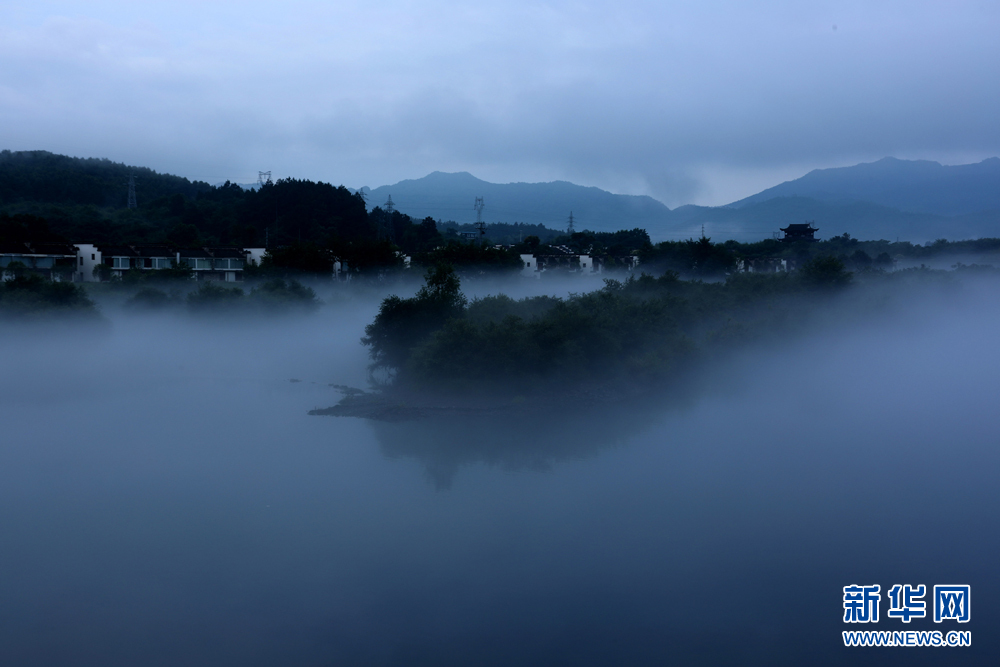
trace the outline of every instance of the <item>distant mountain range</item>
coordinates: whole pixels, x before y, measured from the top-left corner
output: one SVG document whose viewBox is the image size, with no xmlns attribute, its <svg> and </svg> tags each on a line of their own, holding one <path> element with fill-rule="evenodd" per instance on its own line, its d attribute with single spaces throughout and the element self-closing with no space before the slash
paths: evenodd
<svg viewBox="0 0 1000 667">
<path fill-rule="evenodd" d="M 613 194 L 596 188 L 575 185 L 567 182 L 494 184 L 483 181 L 467 173 L 433 173 L 425 177 L 365 191 L 370 206 L 383 206 L 390 194 L 397 209 L 414 217 L 469 222 L 476 220 L 473 206 L 476 196 L 485 198 L 484 218 L 488 221 L 523 222 L 564 230 L 572 210 L 577 230 L 609 231 L 637 227 L 646 228 L 655 240 L 696 237 L 702 232 L 716 240 L 733 239 L 744 241 L 770 237 L 789 223 L 814 222 L 823 238 L 848 233 L 859 239 L 902 239 L 920 242 L 941 238 L 958 239 L 1000 235 L 1000 159 L 992 158 L 976 164 L 947 167 L 931 161 L 910 161 L 889 158 L 845 168 L 817 170 L 724 207 L 683 206 L 672 210 L 651 197 Z"/>
<path fill-rule="evenodd" d="M 729 206 L 739 208 L 781 197 L 805 197 L 830 203 L 867 202 L 908 212 L 948 216 L 966 215 L 986 211 L 1000 211 L 1000 159 L 994 157 L 975 164 L 945 166 L 935 162 L 923 160 L 911 161 L 889 158 L 848 167 L 815 170 L 798 179 L 780 184 L 734 203 Z"/>
<path fill-rule="evenodd" d="M 370 208 L 384 205 L 390 194 L 397 210 L 415 217 L 467 223 L 475 221 L 474 201 L 478 196 L 485 199 L 484 219 L 489 222 L 541 224 L 551 229 L 565 230 L 572 211 L 576 230 L 610 231 L 640 227 L 646 229 L 654 240 L 682 239 L 705 234 L 715 240 L 751 241 L 770 237 L 790 223 L 814 222 L 822 239 L 847 233 L 859 239 L 898 239 L 921 242 L 944 238 L 951 240 L 1000 236 L 1000 159 L 994 157 L 972 165 L 944 166 L 935 162 L 886 159 L 849 167 L 817 170 L 723 207 L 682 206 L 672 210 L 652 197 L 616 194 L 567 182 L 494 184 L 465 173 L 434 172 L 425 177 L 373 189 L 363 188 Z M 179 194 L 189 198 L 212 188 L 209 184 L 98 159 L 71 158 L 42 151 L 0 151 L 0 207 L 13 210 L 31 205 L 88 205 L 110 208 L 125 207 L 129 177 L 134 174 L 140 206 L 163 197 Z"/>
<path fill-rule="evenodd" d="M 474 203 L 477 196 L 485 199 L 484 220 L 497 222 L 541 224 L 553 229 L 565 229 L 572 212 L 576 229 L 607 230 L 661 225 L 671 211 L 663 204 L 649 196 L 616 195 L 598 188 L 581 186 L 567 182 L 494 184 L 481 180 L 466 172 L 452 173 L 434 172 L 420 179 L 408 180 L 371 190 L 363 188 L 367 196 L 369 207 L 384 206 L 390 194 L 397 210 L 417 218 L 432 217 L 436 219 L 461 223 L 476 222 Z"/>
</svg>

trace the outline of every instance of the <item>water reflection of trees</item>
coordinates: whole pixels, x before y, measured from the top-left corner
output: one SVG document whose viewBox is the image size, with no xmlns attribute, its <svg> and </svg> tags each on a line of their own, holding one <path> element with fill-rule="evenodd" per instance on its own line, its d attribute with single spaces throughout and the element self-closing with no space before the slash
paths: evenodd
<svg viewBox="0 0 1000 667">
<path fill-rule="evenodd" d="M 439 489 L 449 489 L 460 467 L 480 463 L 510 471 L 550 471 L 560 462 L 588 458 L 624 444 L 653 425 L 668 410 L 677 406 L 677 400 L 662 396 L 625 405 L 617 404 L 605 407 L 593 406 L 574 410 L 509 412 L 436 416 L 413 421 L 397 422 L 372 421 L 373 427 L 384 455 L 390 458 L 412 458 L 421 462 L 430 481 Z"/>
</svg>

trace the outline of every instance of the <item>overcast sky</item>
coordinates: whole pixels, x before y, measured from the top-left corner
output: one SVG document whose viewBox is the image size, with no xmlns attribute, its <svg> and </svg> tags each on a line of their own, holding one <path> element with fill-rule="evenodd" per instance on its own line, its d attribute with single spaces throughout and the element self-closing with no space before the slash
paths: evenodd
<svg viewBox="0 0 1000 667">
<path fill-rule="evenodd" d="M 491 182 L 565 180 L 624 193 L 653 195 L 668 204 L 725 204 L 818 167 L 846 165 L 891 156 L 965 163 L 1000 154 L 1000 3 L 994 2 L 631 2 L 402 1 L 340 2 L 60 2 L 0 0 L 0 148 L 45 150 L 78 156 L 103 157 L 211 182 L 256 180 L 257 170 L 357 187 L 383 185 L 440 171 L 468 171 Z"/>
</svg>

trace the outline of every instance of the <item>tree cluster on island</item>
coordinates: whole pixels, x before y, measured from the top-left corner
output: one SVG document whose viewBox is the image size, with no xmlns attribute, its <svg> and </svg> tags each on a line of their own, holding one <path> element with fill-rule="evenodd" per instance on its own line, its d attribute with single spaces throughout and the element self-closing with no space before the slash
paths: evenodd
<svg viewBox="0 0 1000 667">
<path fill-rule="evenodd" d="M 815 321 L 849 327 L 853 318 L 881 317 L 906 294 L 927 297 L 935 288 L 950 295 L 964 272 L 997 274 L 998 270 L 963 266 L 956 271 L 931 270 L 925 267 L 889 272 L 852 272 L 835 256 L 820 256 L 809 260 L 795 273 L 734 273 L 723 281 L 683 280 L 671 270 L 656 278 L 646 273 L 623 280 L 607 279 L 602 289 L 563 298 L 540 296 L 516 300 L 502 294 L 468 300 L 461 291 L 459 278 L 449 265 L 439 265 L 427 273 L 425 286 L 412 298 L 387 297 L 375 318 L 366 328 L 362 343 L 369 348 L 372 376 L 388 395 L 466 397 L 552 396 L 593 392 L 602 397 L 667 386 L 703 361 L 716 359 L 755 342 L 779 341 L 804 332 Z"/>
</svg>

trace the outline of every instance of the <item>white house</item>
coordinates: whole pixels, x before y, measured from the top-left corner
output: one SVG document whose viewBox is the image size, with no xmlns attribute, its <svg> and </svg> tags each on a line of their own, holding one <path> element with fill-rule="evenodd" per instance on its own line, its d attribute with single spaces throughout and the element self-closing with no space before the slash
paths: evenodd
<svg viewBox="0 0 1000 667">
<path fill-rule="evenodd" d="M 77 278 L 79 282 L 95 282 L 99 280 L 93 273 L 96 266 L 102 263 L 102 253 L 95 244 L 76 244 L 77 248 Z"/>
<path fill-rule="evenodd" d="M 244 251 L 247 263 L 251 265 L 260 266 L 264 255 L 268 250 L 265 248 L 245 248 Z"/>
</svg>

